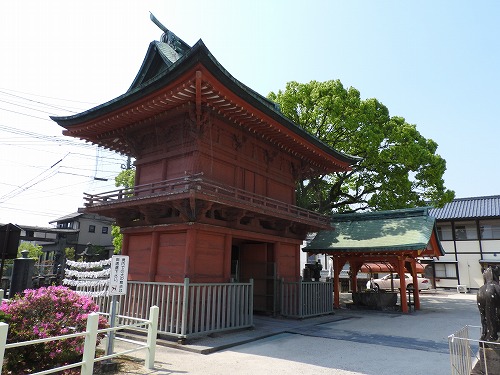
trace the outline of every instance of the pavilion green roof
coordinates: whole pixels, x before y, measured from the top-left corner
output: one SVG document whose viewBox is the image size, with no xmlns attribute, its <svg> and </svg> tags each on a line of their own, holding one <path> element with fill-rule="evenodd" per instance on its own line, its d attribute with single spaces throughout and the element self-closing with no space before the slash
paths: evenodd
<svg viewBox="0 0 500 375">
<path fill-rule="evenodd" d="M 372 253 L 379 252 L 395 253 L 403 251 L 416 250 L 423 250 L 427 248 L 433 234 L 437 234 L 435 221 L 434 217 L 428 216 L 428 208 L 418 208 L 414 209 L 408 209 L 350 214 L 337 214 L 332 217 L 332 225 L 334 229 L 319 231 L 316 236 L 302 251 L 314 253 L 337 253 L 341 252 L 358 253 L 368 252 Z M 444 250 L 437 240 L 440 254 L 444 256 Z"/>
</svg>

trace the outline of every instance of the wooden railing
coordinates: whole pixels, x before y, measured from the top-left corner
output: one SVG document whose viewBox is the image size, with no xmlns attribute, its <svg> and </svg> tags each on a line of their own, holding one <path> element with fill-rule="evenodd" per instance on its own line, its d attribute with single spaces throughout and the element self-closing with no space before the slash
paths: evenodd
<svg viewBox="0 0 500 375">
<path fill-rule="evenodd" d="M 138 185 L 133 188 L 124 188 L 97 194 L 90 194 L 84 193 L 85 205 L 91 207 L 95 207 L 112 203 L 131 202 L 148 198 L 193 193 L 203 195 L 208 200 L 212 200 L 228 202 L 247 209 L 249 205 L 255 209 L 267 212 L 272 211 L 296 219 L 317 222 L 323 225 L 328 225 L 330 217 L 271 198 L 253 193 L 239 188 L 221 184 L 204 178 L 202 174 L 198 174 L 189 176 L 141 185 Z"/>
</svg>

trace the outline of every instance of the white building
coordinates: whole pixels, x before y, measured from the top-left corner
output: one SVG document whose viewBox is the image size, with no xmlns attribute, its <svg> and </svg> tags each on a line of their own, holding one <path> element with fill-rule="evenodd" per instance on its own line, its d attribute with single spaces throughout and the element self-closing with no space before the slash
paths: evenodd
<svg viewBox="0 0 500 375">
<path fill-rule="evenodd" d="M 459 285 L 465 285 L 469 288 L 476 289 L 483 285 L 482 270 L 488 266 L 500 264 L 500 196 L 487 196 L 483 197 L 477 197 L 456 199 L 441 208 L 430 209 L 429 215 L 436 218 L 438 236 L 445 251 L 446 255 L 433 263 L 437 287 L 455 288 Z"/>
</svg>

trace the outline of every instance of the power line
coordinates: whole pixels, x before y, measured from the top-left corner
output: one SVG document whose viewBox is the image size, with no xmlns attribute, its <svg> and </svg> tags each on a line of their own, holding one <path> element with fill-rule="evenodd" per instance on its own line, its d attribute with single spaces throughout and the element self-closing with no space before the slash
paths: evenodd
<svg viewBox="0 0 500 375">
<path fill-rule="evenodd" d="M 63 158 L 59 160 L 48 168 L 38 175 L 17 188 L 6 194 L 0 197 L 0 203 L 3 203 L 8 200 L 12 198 L 33 186 L 51 177 L 57 173 L 57 170 L 51 172 L 46 176 L 40 179 L 39 178 L 47 172 L 54 168 L 57 165 L 64 160 L 64 158 L 69 155 L 67 153 Z"/>
<path fill-rule="evenodd" d="M 79 101 L 68 99 L 58 98 L 36 94 L 19 91 L 0 87 L 0 90 L 5 90 L 28 95 L 52 99 L 63 101 L 86 104 L 97 105 L 98 103 L 93 102 Z"/>
<path fill-rule="evenodd" d="M 27 114 L 16 111 L 3 108 L 0 108 L 0 110 L 6 111 L 14 113 L 21 115 L 22 115 L 35 118 L 44 120 L 48 121 L 52 121 L 52 120 L 45 118 L 44 118 L 37 116 Z"/>
<path fill-rule="evenodd" d="M 61 136 L 50 136 L 42 134 L 14 128 L 4 125 L 0 125 L 0 130 L 3 131 L 19 135 L 22 135 L 27 137 L 31 137 L 57 143 L 76 146 L 78 147 L 89 148 L 99 147 L 100 146 L 95 146 L 87 143 L 75 141 Z"/>
<path fill-rule="evenodd" d="M 50 114 L 52 114 L 55 112 L 51 111 L 51 112 L 27 106 L 13 102 L 8 101 L 4 100 L 0 100 L 0 102 L 16 106 L 28 109 L 34 111 Z M 76 111 L 72 111 L 68 110 L 65 109 L 65 111 L 76 113 Z"/>
<path fill-rule="evenodd" d="M 66 109 L 59 106 L 56 106 L 51 104 L 45 103 L 27 98 L 23 97 L 3 91 L 0 90 L 0 93 L 18 98 L 20 98 L 27 101 L 33 102 L 39 104 L 41 104 L 45 106 L 57 109 L 67 111 Z M 73 111 L 68 111 L 71 112 Z"/>
</svg>

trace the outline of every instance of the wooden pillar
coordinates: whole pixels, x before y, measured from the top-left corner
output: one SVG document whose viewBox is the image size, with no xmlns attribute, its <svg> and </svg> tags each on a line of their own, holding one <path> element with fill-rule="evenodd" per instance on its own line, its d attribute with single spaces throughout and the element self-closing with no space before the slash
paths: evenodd
<svg viewBox="0 0 500 375">
<path fill-rule="evenodd" d="M 350 276 L 352 292 L 356 293 L 358 288 L 357 283 L 357 275 L 362 265 L 362 263 L 349 259 L 350 269 Z"/>
<path fill-rule="evenodd" d="M 302 251 L 300 247 L 300 245 L 298 245 L 299 249 L 299 254 L 296 255 L 295 260 L 295 274 L 291 281 L 296 281 L 301 280 L 302 272 L 300 261 L 300 255 L 299 255 Z M 307 252 L 306 254 L 306 260 L 307 258 Z M 298 271 L 298 275 L 297 273 Z"/>
<path fill-rule="evenodd" d="M 194 265 L 194 260 L 196 244 L 197 230 L 191 228 L 187 230 L 186 237 L 185 257 L 184 276 L 191 279 L 194 275 L 192 273 Z"/>
<path fill-rule="evenodd" d="M 408 306 L 406 294 L 406 290 L 405 269 L 405 257 L 401 256 L 399 257 L 398 258 L 398 272 L 400 280 L 400 294 L 401 306 L 402 312 L 407 313 L 408 313 Z"/>
<path fill-rule="evenodd" d="M 156 272 L 158 260 L 159 241 L 160 233 L 158 232 L 152 232 L 150 250 L 149 266 L 148 275 L 148 281 L 152 282 L 155 281 Z"/>
<path fill-rule="evenodd" d="M 129 240 L 130 236 L 126 234 L 123 235 L 123 236 L 121 252 L 121 255 L 128 255 L 129 251 Z"/>
<path fill-rule="evenodd" d="M 339 257 L 335 256 L 333 257 L 334 265 L 334 286 L 333 284 L 334 290 L 334 307 L 336 308 L 340 308 L 340 272 L 341 270 L 340 261 Z"/>
<path fill-rule="evenodd" d="M 410 261 L 411 267 L 411 274 L 413 279 L 414 291 L 413 289 L 414 306 L 415 310 L 420 310 L 419 288 L 417 275 L 416 270 L 416 262 L 415 258 L 412 257 Z"/>
<path fill-rule="evenodd" d="M 280 250 L 281 250 L 281 243 L 279 242 L 274 242 L 276 243 L 272 243 L 274 254 L 275 270 L 275 274 L 276 276 L 284 274 L 283 273 L 281 269 L 281 262 L 282 262 Z"/>
<path fill-rule="evenodd" d="M 231 266 L 232 246 L 232 235 L 228 234 L 225 235 L 224 254 L 224 263 L 223 268 L 224 276 L 223 274 L 224 279 L 223 282 L 227 282 L 230 281 L 231 274 L 231 270 L 232 264 Z"/>
</svg>

